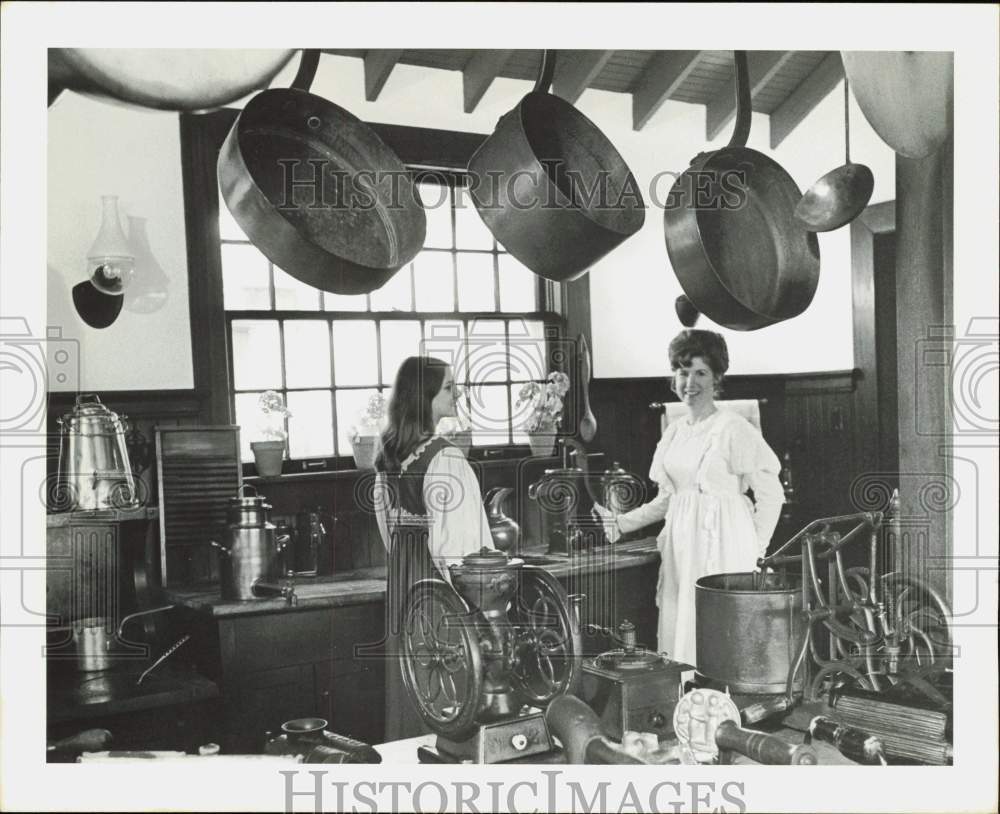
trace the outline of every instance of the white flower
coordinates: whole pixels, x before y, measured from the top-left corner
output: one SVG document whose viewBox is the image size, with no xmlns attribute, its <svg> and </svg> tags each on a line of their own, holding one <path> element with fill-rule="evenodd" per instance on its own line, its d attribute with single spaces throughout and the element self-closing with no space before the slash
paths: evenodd
<svg viewBox="0 0 1000 814">
<path fill-rule="evenodd" d="M 563 407 L 563 398 L 569 390 L 570 382 L 568 375 L 559 371 L 553 371 L 547 376 L 545 384 L 537 382 L 530 382 L 521 387 L 515 407 L 519 408 L 523 405 L 529 405 L 528 416 L 524 426 L 526 431 L 533 432 L 540 429 L 553 430 L 557 427 L 561 419 Z"/>
</svg>

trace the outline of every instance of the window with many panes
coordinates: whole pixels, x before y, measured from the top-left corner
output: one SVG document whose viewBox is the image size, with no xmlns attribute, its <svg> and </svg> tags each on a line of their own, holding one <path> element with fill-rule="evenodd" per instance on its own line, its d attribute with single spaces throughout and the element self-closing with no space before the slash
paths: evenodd
<svg viewBox="0 0 1000 814">
<path fill-rule="evenodd" d="M 550 310 L 555 291 L 499 246 L 476 212 L 460 175 L 418 175 L 418 185 L 428 218 L 424 250 L 380 289 L 368 295 L 345 296 L 324 292 L 299 282 L 268 261 L 246 238 L 220 199 L 221 254 L 234 416 L 241 428 L 243 461 L 252 461 L 250 448 L 260 416 L 256 403 L 263 390 L 278 391 L 292 414 L 287 421 L 289 459 L 311 459 L 351 455 L 351 431 L 373 393 L 388 395 L 400 362 L 420 352 L 449 361 L 464 392 L 459 415 L 471 427 L 474 446 L 489 447 L 528 443 L 515 407 L 523 383 L 544 378 L 558 318 Z"/>
</svg>

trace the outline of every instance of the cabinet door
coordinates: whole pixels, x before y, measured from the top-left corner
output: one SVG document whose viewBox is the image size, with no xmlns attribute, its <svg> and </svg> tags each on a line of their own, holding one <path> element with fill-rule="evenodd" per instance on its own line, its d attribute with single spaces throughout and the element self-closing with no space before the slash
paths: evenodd
<svg viewBox="0 0 1000 814">
<path fill-rule="evenodd" d="M 657 650 L 657 628 L 658 612 L 655 595 L 659 569 L 659 561 L 632 567 L 622 568 L 616 571 L 617 623 L 627 618 L 636 625 L 636 634 L 638 643 L 652 650 Z"/>
<path fill-rule="evenodd" d="M 329 721 L 329 730 L 371 744 L 383 742 L 385 729 L 385 666 L 381 660 L 367 660 L 359 666 L 358 662 L 339 659 L 317 663 L 315 669 L 318 704 L 323 711 L 322 716 Z"/>
<path fill-rule="evenodd" d="M 295 718 L 322 716 L 318 703 L 317 705 L 312 664 L 291 666 L 249 673 L 241 681 L 234 699 L 227 704 L 227 730 L 234 741 L 228 749 L 239 752 L 261 752 L 267 733 L 278 734 L 282 723 Z"/>
<path fill-rule="evenodd" d="M 598 569 L 584 568 L 559 577 L 568 594 L 582 594 L 581 623 L 616 632 L 619 625 L 626 619 L 636 626 L 637 642 L 651 649 L 656 649 L 657 608 L 655 602 L 655 593 L 659 564 L 655 562 L 636 566 Z M 596 655 L 618 646 L 613 640 L 591 628 L 582 629 L 583 654 L 589 656 Z"/>
</svg>

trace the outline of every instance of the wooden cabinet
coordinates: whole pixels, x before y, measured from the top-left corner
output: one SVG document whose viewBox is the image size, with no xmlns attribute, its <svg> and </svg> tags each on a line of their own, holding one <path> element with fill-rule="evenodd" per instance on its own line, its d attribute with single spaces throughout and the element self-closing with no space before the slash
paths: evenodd
<svg viewBox="0 0 1000 814">
<path fill-rule="evenodd" d="M 315 686 L 312 665 L 304 664 L 252 672 L 242 677 L 236 697 L 239 702 L 235 705 L 227 705 L 227 735 L 236 736 L 239 743 L 249 745 L 244 751 L 255 752 L 262 751 L 266 738 L 266 733 L 278 734 L 282 723 L 295 718 L 318 716 L 320 711 L 315 702 Z"/>
<path fill-rule="evenodd" d="M 385 723 L 385 662 L 380 660 L 371 660 L 361 663 L 355 661 L 339 660 L 315 664 L 316 685 L 323 718 L 328 720 L 332 731 L 369 743 L 378 743 L 384 741 Z"/>
<path fill-rule="evenodd" d="M 383 628 L 383 602 L 374 602 L 350 606 L 307 610 L 285 610 L 263 614 L 225 617 L 215 620 L 219 643 L 218 675 L 223 694 L 227 752 L 260 752 L 267 732 L 277 733 L 283 721 L 303 717 L 320 717 L 329 721 L 329 730 L 373 744 L 384 740 L 384 664 L 378 655 L 363 656 L 355 652 L 360 645 L 379 642 Z"/>
<path fill-rule="evenodd" d="M 213 644 L 203 655 L 202 669 L 219 682 L 224 702 L 225 751 L 235 753 L 260 752 L 267 731 L 276 733 L 282 722 L 296 717 L 319 717 L 328 720 L 330 730 L 371 744 L 384 741 L 386 660 L 378 645 L 385 629 L 383 600 L 336 607 L 286 608 L 265 612 L 218 616 L 198 615 L 198 624 L 214 628 L 200 638 Z M 616 570 L 606 567 L 585 569 L 559 577 L 569 593 L 585 593 L 583 620 L 614 631 L 625 618 L 636 624 L 639 643 L 656 648 L 656 619 L 655 592 L 658 564 L 647 555 L 646 559 L 620 563 Z M 584 654 L 595 655 L 615 646 L 606 635 L 584 633 Z"/>
<path fill-rule="evenodd" d="M 655 603 L 655 594 L 659 565 L 658 561 L 624 565 L 614 570 L 604 569 L 583 569 L 559 578 L 569 594 L 584 594 L 581 611 L 582 623 L 615 631 L 623 620 L 628 620 L 636 625 L 637 642 L 653 650 L 657 644 L 656 630 L 658 610 Z M 595 655 L 608 650 L 615 646 L 608 637 L 583 627 L 583 649 L 585 655 Z"/>
</svg>

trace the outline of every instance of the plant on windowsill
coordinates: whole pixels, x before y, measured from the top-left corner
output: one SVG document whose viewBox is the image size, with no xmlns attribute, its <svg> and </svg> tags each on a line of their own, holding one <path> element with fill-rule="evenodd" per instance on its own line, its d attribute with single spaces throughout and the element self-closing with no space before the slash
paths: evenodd
<svg viewBox="0 0 1000 814">
<path fill-rule="evenodd" d="M 282 463 L 286 447 L 287 433 L 285 426 L 286 419 L 292 415 L 285 405 L 280 395 L 272 390 L 262 392 L 258 399 L 258 408 L 261 414 L 258 426 L 259 434 L 262 439 L 250 443 L 253 452 L 258 475 L 265 477 L 281 475 Z"/>
<path fill-rule="evenodd" d="M 352 427 L 350 438 L 355 464 L 358 469 L 373 469 L 377 455 L 380 435 L 385 422 L 386 406 L 385 397 L 380 393 L 374 393 L 369 398 L 365 407 Z"/>
<path fill-rule="evenodd" d="M 553 371 L 548 375 L 545 383 L 531 382 L 524 385 L 519 392 L 518 399 L 515 405 L 515 410 L 526 409 L 527 416 L 522 425 L 524 431 L 528 434 L 532 455 L 537 456 L 552 455 L 564 405 L 563 400 L 569 389 L 570 381 L 566 374 L 558 371 Z"/>
</svg>

